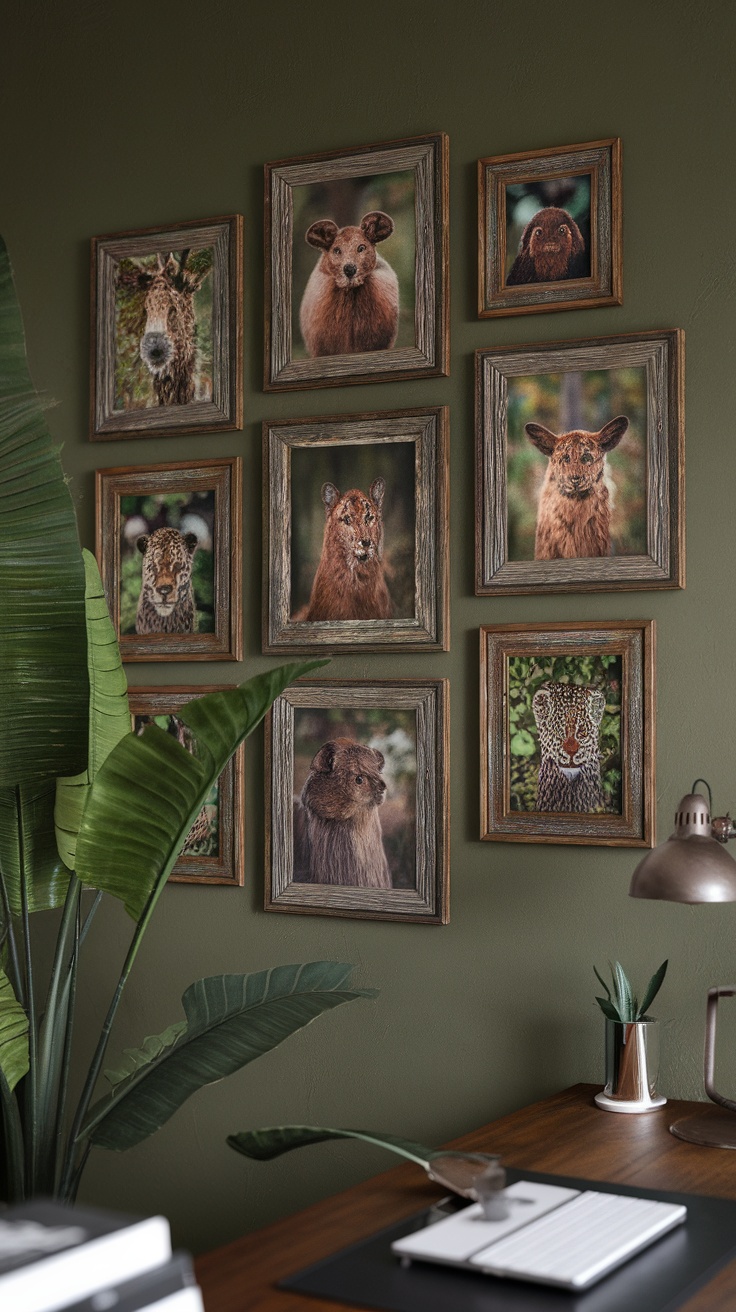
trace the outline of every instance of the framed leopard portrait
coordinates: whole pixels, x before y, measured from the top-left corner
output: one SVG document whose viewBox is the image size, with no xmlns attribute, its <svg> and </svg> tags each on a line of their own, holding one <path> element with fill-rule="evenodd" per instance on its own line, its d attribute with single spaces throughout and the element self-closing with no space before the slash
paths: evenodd
<svg viewBox="0 0 736 1312">
<path fill-rule="evenodd" d="M 481 627 L 481 713 L 482 755 L 481 838 L 508 841 L 549 842 L 653 847 L 654 843 L 654 620 Z"/>
</svg>

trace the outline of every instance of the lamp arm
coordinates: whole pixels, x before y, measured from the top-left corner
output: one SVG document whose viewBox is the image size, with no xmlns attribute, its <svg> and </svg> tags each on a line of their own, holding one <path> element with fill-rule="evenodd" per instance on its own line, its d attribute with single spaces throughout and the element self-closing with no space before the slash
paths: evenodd
<svg viewBox="0 0 736 1312">
<path fill-rule="evenodd" d="M 712 1101 L 732 1112 L 736 1112 L 736 1102 L 718 1093 L 714 1087 L 717 1007 L 719 997 L 732 997 L 736 995 L 736 985 L 731 985 L 711 988 L 708 993 L 705 1042 L 704 1081 L 706 1094 Z"/>
</svg>

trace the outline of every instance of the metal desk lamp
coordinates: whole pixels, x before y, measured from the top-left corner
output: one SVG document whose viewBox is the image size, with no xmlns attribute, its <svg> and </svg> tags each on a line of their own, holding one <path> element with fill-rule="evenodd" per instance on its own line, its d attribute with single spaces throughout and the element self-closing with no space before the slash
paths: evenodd
<svg viewBox="0 0 736 1312">
<path fill-rule="evenodd" d="M 698 778 L 677 808 L 674 833 L 641 861 L 634 872 L 629 890 L 630 896 L 694 904 L 736 901 L 736 863 L 724 847 L 730 838 L 736 837 L 736 829 L 729 815 L 712 819 L 712 794 L 707 781 Z M 714 1086 L 717 1005 L 719 997 L 736 996 L 736 985 L 714 987 L 708 991 L 704 1070 L 705 1091 L 715 1106 L 681 1119 L 670 1126 L 671 1132 L 681 1139 L 698 1144 L 736 1149 L 736 1102 L 717 1092 Z M 695 791 L 697 783 L 705 783 L 710 801 Z"/>
</svg>

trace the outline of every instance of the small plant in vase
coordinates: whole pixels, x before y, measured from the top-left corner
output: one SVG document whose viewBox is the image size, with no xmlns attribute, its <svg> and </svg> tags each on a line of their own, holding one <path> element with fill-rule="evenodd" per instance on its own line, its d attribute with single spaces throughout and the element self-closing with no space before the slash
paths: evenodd
<svg viewBox="0 0 736 1312">
<path fill-rule="evenodd" d="M 616 961 L 610 967 L 612 984 L 610 988 L 595 966 L 594 971 L 607 996 L 595 998 L 606 1019 L 606 1081 L 604 1089 L 594 1100 L 604 1110 L 633 1113 L 653 1110 L 664 1105 L 667 1100 L 656 1092 L 658 1060 L 658 1041 L 657 1022 L 648 1012 L 663 983 L 668 965 L 666 959 L 650 979 L 640 1002 L 620 962 Z"/>
</svg>

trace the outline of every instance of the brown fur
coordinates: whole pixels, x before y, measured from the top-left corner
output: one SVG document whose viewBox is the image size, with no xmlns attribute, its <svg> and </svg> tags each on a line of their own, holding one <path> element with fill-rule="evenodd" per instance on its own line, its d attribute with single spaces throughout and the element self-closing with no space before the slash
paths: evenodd
<svg viewBox="0 0 736 1312">
<path fill-rule="evenodd" d="M 189 404 L 195 397 L 196 330 L 193 297 L 203 283 L 208 271 L 197 274 L 185 267 L 190 251 L 184 250 L 177 262 L 172 252 L 165 259 L 158 253 L 156 272 L 146 269 L 127 270 L 119 276 L 119 281 L 145 290 L 145 327 L 139 346 L 140 356 L 152 376 L 153 389 L 159 405 Z"/>
<path fill-rule="evenodd" d="M 539 500 L 535 545 L 535 560 L 607 556 L 611 554 L 609 494 L 604 479 L 606 454 L 617 446 L 628 428 L 628 418 L 618 415 L 597 432 L 576 430 L 557 436 L 541 425 L 530 423 L 525 426 L 525 431 L 532 442 L 549 460 Z"/>
<path fill-rule="evenodd" d="M 364 216 L 359 226 L 347 226 L 341 229 L 331 220 L 320 220 L 312 224 L 306 234 L 306 241 L 323 252 L 308 281 L 300 306 L 300 326 L 307 352 L 312 357 L 388 349 L 394 345 L 398 331 L 399 289 L 396 274 L 387 262 L 376 253 L 375 244 L 391 236 L 394 228 L 393 219 L 379 211 L 372 211 Z"/>
<path fill-rule="evenodd" d="M 378 477 L 371 485 L 367 496 L 356 488 L 342 495 L 333 483 L 326 482 L 322 488 L 326 519 L 321 556 L 312 587 L 309 603 L 296 616 L 297 620 L 312 621 L 385 619 L 391 616 L 393 608 L 384 573 L 382 504 L 385 491 L 384 479 Z"/>
<path fill-rule="evenodd" d="M 536 213 L 527 225 L 522 236 L 518 254 L 506 280 L 508 285 L 555 281 L 588 276 L 589 270 L 585 254 L 585 243 L 578 226 L 566 210 L 553 207 L 546 207 Z"/>
<path fill-rule="evenodd" d="M 294 878 L 302 882 L 369 888 L 391 889 L 391 878 L 383 845 L 381 824 L 378 809 L 385 797 L 386 785 L 381 775 L 384 759 L 382 754 L 351 739 L 340 737 L 324 744 L 312 760 L 309 774 L 299 799 L 294 800 Z"/>
<path fill-rule="evenodd" d="M 137 541 L 137 547 L 143 557 L 140 595 L 136 615 L 136 634 L 165 633 L 188 633 L 196 631 L 196 607 L 191 579 L 193 558 L 199 542 L 195 533 L 182 534 L 174 528 L 159 528 L 152 534 L 141 535 Z"/>
</svg>

